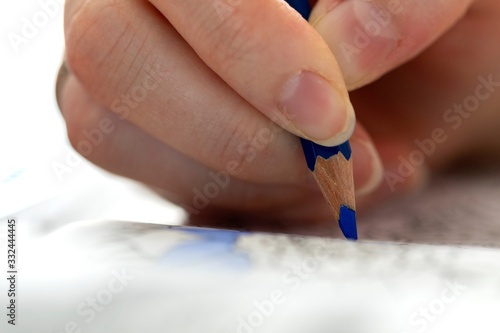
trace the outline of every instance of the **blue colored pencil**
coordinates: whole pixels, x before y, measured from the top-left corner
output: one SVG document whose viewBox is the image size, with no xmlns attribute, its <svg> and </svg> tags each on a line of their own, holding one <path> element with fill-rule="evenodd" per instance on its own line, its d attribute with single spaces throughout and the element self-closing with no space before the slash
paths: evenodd
<svg viewBox="0 0 500 333">
<path fill-rule="evenodd" d="M 352 240 L 357 240 L 357 234 L 354 191 L 351 154 L 351 149 L 348 142 L 336 147 L 325 147 L 301 138 L 301 141 L 308 167 L 312 172 L 325 198 L 331 207 L 334 217 L 338 221 L 340 229 L 346 238 Z M 285 0 L 306 19 L 309 17 L 311 8 L 308 0 Z"/>
</svg>

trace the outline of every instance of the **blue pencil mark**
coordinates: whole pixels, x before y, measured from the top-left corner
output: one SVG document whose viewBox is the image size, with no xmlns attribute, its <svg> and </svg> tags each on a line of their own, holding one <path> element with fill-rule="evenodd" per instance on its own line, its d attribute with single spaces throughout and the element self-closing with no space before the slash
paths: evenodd
<svg viewBox="0 0 500 333">
<path fill-rule="evenodd" d="M 310 170 L 313 171 L 315 170 L 316 160 L 318 156 L 328 159 L 333 156 L 341 152 L 348 161 L 351 158 L 352 152 L 348 141 L 339 146 L 329 147 L 322 146 L 307 140 L 301 138 L 302 147 L 304 152 L 307 164 Z"/>
<path fill-rule="evenodd" d="M 165 253 L 161 262 L 165 264 L 174 266 L 191 267 L 202 266 L 214 269 L 226 269 L 241 271 L 250 268 L 251 263 L 246 253 L 238 251 L 235 247 L 237 240 L 244 233 L 236 231 L 195 228 L 176 228 L 176 230 L 180 230 L 186 233 L 197 235 L 196 239 L 187 241 L 172 248 Z"/>
<path fill-rule="evenodd" d="M 350 208 L 346 206 L 342 205 L 340 209 L 339 216 L 339 225 L 342 232 L 347 239 L 352 240 L 356 240 L 358 239 L 356 223 L 356 215 L 355 211 Z"/>
</svg>

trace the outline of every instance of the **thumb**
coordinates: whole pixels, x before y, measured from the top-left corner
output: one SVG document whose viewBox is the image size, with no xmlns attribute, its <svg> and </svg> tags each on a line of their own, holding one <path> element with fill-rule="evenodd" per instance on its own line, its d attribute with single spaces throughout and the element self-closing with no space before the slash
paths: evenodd
<svg viewBox="0 0 500 333">
<path fill-rule="evenodd" d="M 361 87 L 375 80 L 384 74 L 416 56 L 438 38 L 464 15 L 473 0 L 323 0 L 319 0 L 314 9 L 310 18 L 311 23 L 327 43 L 335 55 L 350 90 Z"/>
</svg>

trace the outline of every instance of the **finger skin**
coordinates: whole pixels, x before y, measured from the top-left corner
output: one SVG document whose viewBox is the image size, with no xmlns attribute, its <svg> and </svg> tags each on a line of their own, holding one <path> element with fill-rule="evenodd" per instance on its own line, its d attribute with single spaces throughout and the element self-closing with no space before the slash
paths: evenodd
<svg viewBox="0 0 500 333">
<path fill-rule="evenodd" d="M 213 70 L 240 95 L 265 115 L 294 134 L 310 139 L 322 144 L 334 143 L 338 144 L 348 139 L 354 129 L 354 115 L 344 83 L 335 59 L 322 39 L 299 14 L 283 1 L 269 0 L 232 0 L 184 0 L 172 1 L 150 0 L 172 24 L 206 64 Z M 305 79 L 301 73 L 306 73 L 322 82 Z M 300 89 L 295 90 L 296 82 L 301 82 Z"/>
<path fill-rule="evenodd" d="M 192 195 L 191 190 L 194 186 L 213 181 L 210 169 L 165 145 L 112 112 L 94 102 L 73 75 L 69 74 L 60 84 L 61 88 L 59 103 L 64 116 L 70 141 L 77 151 L 96 164 L 112 172 L 167 190 L 178 198 Z M 371 140 L 363 128 L 359 127 L 356 131 L 353 142 L 355 184 L 362 192 L 364 187 L 377 185 L 382 169 L 374 172 L 370 169 L 379 167 L 376 153 L 373 158 L 362 147 L 358 150 L 358 142 L 364 145 Z M 272 189 L 274 180 L 264 184 L 262 177 L 251 183 L 261 184 L 262 189 L 257 190 L 259 186 L 240 181 L 237 176 L 231 175 L 231 192 L 259 193 L 257 202 L 286 200 L 291 196 L 280 193 L 278 200 L 270 200 L 277 195 Z M 289 180 L 281 185 L 285 187 L 304 186 L 310 190 L 318 191 L 316 185 L 307 171 L 302 179 Z M 292 169 L 302 170 L 302 161 L 297 165 L 293 165 L 287 161 L 274 160 L 269 162 L 269 165 L 281 170 Z M 224 200 L 239 202 L 238 196 L 230 196 Z M 213 172 L 224 174 L 224 169 Z M 375 179 L 370 179 L 375 172 Z"/>
<path fill-rule="evenodd" d="M 414 58 L 440 37 L 459 20 L 463 17 L 474 0 L 450 0 L 446 1 L 424 0 L 420 1 L 410 0 L 320 0 L 316 5 L 311 16 L 310 21 L 325 40 L 335 55 L 344 75 L 349 91 L 370 83 L 389 71 Z"/>
</svg>

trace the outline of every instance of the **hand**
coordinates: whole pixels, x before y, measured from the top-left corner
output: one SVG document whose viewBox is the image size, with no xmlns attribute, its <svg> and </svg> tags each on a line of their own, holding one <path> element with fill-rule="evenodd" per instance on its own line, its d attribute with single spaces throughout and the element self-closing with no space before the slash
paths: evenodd
<svg viewBox="0 0 500 333">
<path fill-rule="evenodd" d="M 68 0 L 65 21 L 67 47 L 67 61 L 72 73 L 60 85 L 60 105 L 68 127 L 68 135 L 75 148 L 90 160 L 108 170 L 143 182 L 159 189 L 165 197 L 185 207 L 195 221 L 221 220 L 261 229 L 281 227 L 294 232 L 326 234 L 332 230 L 329 210 L 309 174 L 297 139 L 291 133 L 322 143 L 337 144 L 353 132 L 353 117 L 344 80 L 337 65 L 338 61 L 347 80 L 348 88 L 354 88 L 367 83 L 418 54 L 458 20 L 469 4 L 464 1 L 428 5 L 429 9 L 415 16 L 413 29 L 399 30 L 396 55 L 379 66 L 363 60 L 362 54 L 380 43 L 374 42 L 363 49 L 354 63 L 343 60 L 336 49 L 336 37 L 330 30 L 323 11 L 332 1 L 319 2 L 312 17 L 319 34 L 283 3 L 276 1 L 215 0 L 211 1 L 80 1 Z M 380 83 L 387 88 L 386 77 L 371 86 L 354 93 L 353 99 L 362 111 L 361 117 L 370 127 L 387 166 L 397 165 L 399 154 L 409 151 L 403 136 L 384 130 L 391 122 L 372 122 L 369 115 L 390 110 L 376 110 L 365 96 Z M 361 194 L 372 191 L 382 179 L 382 168 L 372 142 L 362 127 L 358 125 L 352 139 L 356 186 Z M 397 190 L 406 191 L 420 182 L 423 168 L 417 168 Z M 436 27 L 416 23 L 425 21 L 433 14 Z M 402 76 L 392 89 L 403 89 Z M 396 31 L 407 21 L 395 19 Z M 406 109 L 394 108 L 400 116 L 406 114 Z M 433 123 L 423 119 L 421 129 Z M 385 181 L 378 190 L 388 192 Z M 335 59 L 320 34 L 334 51 Z M 408 83 L 408 95 L 412 95 L 412 85 Z M 357 16 L 351 11 L 352 24 Z"/>
</svg>

